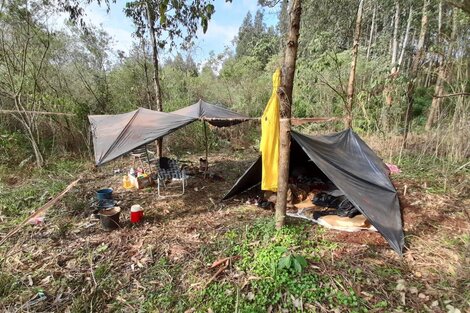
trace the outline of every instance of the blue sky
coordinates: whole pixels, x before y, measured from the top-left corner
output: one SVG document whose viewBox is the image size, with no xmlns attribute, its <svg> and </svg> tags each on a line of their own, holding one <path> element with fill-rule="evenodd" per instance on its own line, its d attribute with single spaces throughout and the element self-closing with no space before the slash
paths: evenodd
<svg viewBox="0 0 470 313">
<path fill-rule="evenodd" d="M 236 35 L 241 24 L 248 11 L 254 15 L 257 9 L 257 0 L 235 0 L 231 3 L 228 3 L 223 0 L 215 0 L 214 5 L 216 11 L 212 17 L 206 35 L 199 31 L 198 38 L 195 42 L 195 48 L 192 53 L 193 58 L 198 62 L 202 62 L 208 58 L 210 51 L 217 53 L 222 52 L 226 46 L 233 47 L 231 42 Z M 129 51 L 133 40 L 132 34 L 134 30 L 132 22 L 124 15 L 123 10 L 126 0 L 117 0 L 116 3 L 111 4 L 110 12 L 106 14 L 106 8 L 93 4 L 86 8 L 86 19 L 96 26 L 101 25 L 104 30 L 114 38 L 113 49 L 118 50 Z M 267 8 L 265 11 L 265 22 L 268 26 L 277 24 L 277 10 Z"/>
</svg>

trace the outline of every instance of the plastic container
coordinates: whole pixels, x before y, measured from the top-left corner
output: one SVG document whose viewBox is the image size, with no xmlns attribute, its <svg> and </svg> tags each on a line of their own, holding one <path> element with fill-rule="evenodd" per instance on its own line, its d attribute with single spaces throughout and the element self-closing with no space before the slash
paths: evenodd
<svg viewBox="0 0 470 313">
<path fill-rule="evenodd" d="M 98 200 L 113 199 L 112 196 L 112 192 L 114 191 L 110 188 L 104 188 L 106 189 L 101 189 L 96 192 L 96 197 L 97 195 Z"/>
<path fill-rule="evenodd" d="M 120 207 L 115 207 L 111 209 L 102 209 L 98 211 L 98 215 L 100 219 L 103 229 L 108 231 L 120 228 L 120 224 L 119 220 L 121 211 Z"/>
<path fill-rule="evenodd" d="M 96 192 L 96 196 L 98 201 L 98 207 L 101 208 L 111 208 L 115 205 L 114 204 L 112 193 L 114 191 L 110 188 L 104 188 L 106 189 L 101 189 Z"/>
<path fill-rule="evenodd" d="M 134 188 L 133 187 L 133 185 L 128 175 L 124 175 L 126 176 L 123 176 L 123 188 L 128 189 Z"/>
<path fill-rule="evenodd" d="M 130 219 L 131 223 L 136 223 L 141 222 L 141 221 L 143 217 L 143 210 L 141 206 L 139 205 L 133 205 L 131 206 Z"/>
</svg>

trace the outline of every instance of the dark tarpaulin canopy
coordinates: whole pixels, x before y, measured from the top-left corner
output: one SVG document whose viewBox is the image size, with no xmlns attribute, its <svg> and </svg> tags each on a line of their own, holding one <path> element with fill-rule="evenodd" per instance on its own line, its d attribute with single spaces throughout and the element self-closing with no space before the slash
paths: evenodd
<svg viewBox="0 0 470 313">
<path fill-rule="evenodd" d="M 209 123 L 214 126 L 223 127 L 235 125 L 240 123 L 249 119 L 249 117 L 242 115 L 232 111 L 220 106 L 208 103 L 200 99 L 198 102 L 194 104 L 172 112 L 171 113 L 190 117 L 203 120 Z"/>
<path fill-rule="evenodd" d="M 201 120 L 206 121 L 215 126 L 222 127 L 235 125 L 249 119 L 248 117 L 239 114 L 222 107 L 207 103 L 200 99 L 197 103 L 170 113 L 160 112 L 142 108 L 131 112 L 113 115 L 91 115 L 88 117 L 91 125 L 96 165 L 102 165 L 123 155 L 145 144 L 167 135 L 188 124 L 197 120 Z"/>
<path fill-rule="evenodd" d="M 92 115 L 88 116 L 91 126 L 95 158 L 96 165 L 102 165 L 143 145 L 149 143 L 170 133 L 196 120 L 195 118 L 168 113 L 155 111 L 143 108 L 140 108 L 134 111 L 126 113 L 114 115 Z"/>
<path fill-rule="evenodd" d="M 351 130 L 346 130 L 335 134 L 318 136 L 309 136 L 292 131 L 291 159 L 290 164 L 292 168 L 306 157 L 313 162 L 324 175 L 331 180 L 368 219 L 384 237 L 395 251 L 401 255 L 404 243 L 404 237 L 399 199 L 395 188 L 389 178 L 387 168 L 380 158 L 374 153 L 360 137 Z M 261 159 L 259 158 L 243 175 L 223 198 L 230 198 L 260 183 L 261 179 Z"/>
</svg>

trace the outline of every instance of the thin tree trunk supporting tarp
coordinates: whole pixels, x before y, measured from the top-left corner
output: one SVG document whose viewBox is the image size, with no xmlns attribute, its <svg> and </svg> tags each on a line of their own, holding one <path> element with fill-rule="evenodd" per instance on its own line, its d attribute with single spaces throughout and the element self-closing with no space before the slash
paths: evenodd
<svg viewBox="0 0 470 313">
<path fill-rule="evenodd" d="M 163 111 L 161 90 L 159 78 L 159 71 L 158 56 L 157 41 L 155 31 L 155 14 L 153 11 L 149 0 L 145 2 L 146 7 L 147 19 L 148 25 L 147 26 L 149 33 L 151 41 L 152 51 L 152 61 L 154 69 L 153 77 L 155 93 L 156 106 L 156 110 L 160 112 Z M 158 138 L 156 144 L 157 154 L 157 158 L 161 158 L 163 151 L 163 138 Z"/>
<path fill-rule="evenodd" d="M 307 172 L 314 176 L 325 175 L 337 188 L 341 190 L 352 203 L 359 209 L 384 237 L 395 251 L 401 255 L 404 243 L 401 213 L 397 192 L 389 178 L 387 168 L 380 158 L 373 152 L 361 138 L 350 129 L 329 135 L 315 136 L 306 135 L 293 131 L 291 149 L 291 166 L 305 161 L 309 164 L 313 163 L 321 172 Z M 257 186 L 261 180 L 261 162 L 260 157 L 238 180 L 223 199 L 228 199 L 244 191 Z"/>
<path fill-rule="evenodd" d="M 206 121 L 203 121 L 204 132 L 205 142 L 205 159 L 208 165 L 208 141 L 207 128 Z"/>
<path fill-rule="evenodd" d="M 285 222 L 287 200 L 288 184 L 289 160 L 290 134 L 291 126 L 291 116 L 292 94 L 294 81 L 300 28 L 301 10 L 301 0 L 294 0 L 289 15 L 289 33 L 285 53 L 283 74 L 281 80 L 281 87 L 278 92 L 280 101 L 280 130 L 279 137 L 280 141 L 279 154 L 279 167 L 277 197 L 275 212 L 276 228 L 282 227 Z"/>
</svg>

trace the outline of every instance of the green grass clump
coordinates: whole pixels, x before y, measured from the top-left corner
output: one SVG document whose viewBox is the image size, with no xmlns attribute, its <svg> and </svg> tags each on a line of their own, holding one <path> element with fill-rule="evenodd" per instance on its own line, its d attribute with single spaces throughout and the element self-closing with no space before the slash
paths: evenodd
<svg viewBox="0 0 470 313">
<path fill-rule="evenodd" d="M 469 173 L 469 167 L 464 165 L 467 162 L 452 162 L 446 159 L 442 159 L 434 156 L 426 155 L 406 155 L 401 158 L 401 161 L 397 156 L 393 161 L 397 163 L 399 162 L 399 168 L 401 169 L 401 173 L 393 178 L 399 180 L 410 181 L 415 183 L 420 186 L 425 187 L 427 192 L 437 194 L 444 194 L 455 189 L 461 189 L 464 183 L 465 178 Z"/>
<path fill-rule="evenodd" d="M 52 163 L 41 169 L 32 169 L 27 171 L 17 172 L 13 172 L 5 167 L 0 168 L 0 178 L 7 177 L 18 177 L 16 185 L 9 185 L 0 179 L 0 211 L 5 217 L 10 218 L 13 223 L 15 219 L 24 217 L 47 202 L 50 198 L 58 194 L 67 186 L 70 181 L 74 180 L 77 174 L 83 170 L 85 164 L 81 161 L 73 160 L 63 160 L 59 159 Z"/>
<path fill-rule="evenodd" d="M 18 285 L 17 281 L 13 275 L 5 273 L 0 273 L 0 299 L 3 299 L 7 297 L 11 294 L 17 289 Z"/>
</svg>

